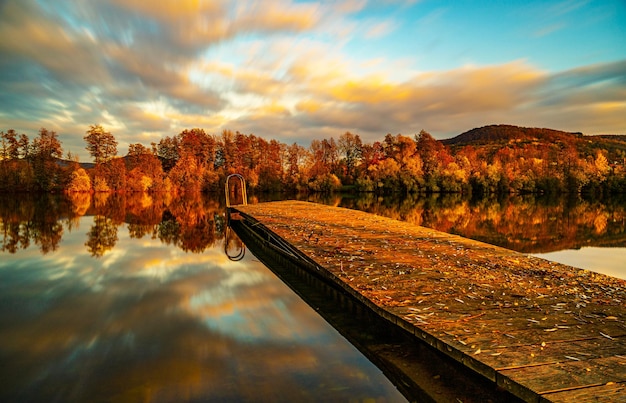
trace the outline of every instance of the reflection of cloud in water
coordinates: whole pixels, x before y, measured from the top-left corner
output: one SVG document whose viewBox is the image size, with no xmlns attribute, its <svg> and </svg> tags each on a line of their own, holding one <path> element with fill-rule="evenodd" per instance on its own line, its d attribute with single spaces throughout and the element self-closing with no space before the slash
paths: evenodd
<svg viewBox="0 0 626 403">
<path fill-rule="evenodd" d="M 626 279 L 626 248 L 610 248 L 588 247 L 584 247 L 580 249 L 565 250 L 541 254 L 532 254 L 535 256 L 579 268 L 585 268 L 588 270 L 623 279 Z"/>
<path fill-rule="evenodd" d="M 290 291 L 274 281 L 267 281 L 268 277 L 257 272 L 236 272 L 228 275 L 219 282 L 212 285 L 191 297 L 189 303 L 189 309 L 194 313 L 200 316 L 207 327 L 224 334 L 247 342 L 287 338 L 291 339 L 303 335 L 302 329 L 295 323 L 291 306 L 296 298 Z M 308 328 L 309 333 L 309 337 L 317 333 L 314 329 Z"/>
<path fill-rule="evenodd" d="M 220 243 L 200 254 L 191 254 L 156 240 L 130 238 L 124 225 L 118 228 L 119 241 L 113 250 L 100 258 L 92 258 L 84 246 L 85 233 L 73 232 L 65 236 L 59 250 L 44 256 L 34 247 L 3 258 L 0 264 L 0 293 L 3 303 L 0 307 L 0 360 L 11 365 L 0 366 L 0 400 L 14 400 L 18 393 L 21 400 L 45 400 L 50 397 L 66 400 L 89 400 L 94 397 L 105 400 L 190 400 L 208 397 L 215 400 L 325 400 L 376 397 L 383 389 L 388 394 L 397 393 L 375 368 L 260 263 L 248 256 L 241 262 L 231 262 L 223 253 Z"/>
</svg>

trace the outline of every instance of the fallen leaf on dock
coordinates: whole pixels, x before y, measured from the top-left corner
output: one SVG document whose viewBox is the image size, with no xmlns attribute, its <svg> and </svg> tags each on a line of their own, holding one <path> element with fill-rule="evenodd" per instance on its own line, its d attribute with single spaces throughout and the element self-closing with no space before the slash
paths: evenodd
<svg viewBox="0 0 626 403">
<path fill-rule="evenodd" d="M 601 336 L 602 336 L 608 339 L 613 340 L 614 340 L 614 338 L 602 332 L 599 332 Z"/>
</svg>

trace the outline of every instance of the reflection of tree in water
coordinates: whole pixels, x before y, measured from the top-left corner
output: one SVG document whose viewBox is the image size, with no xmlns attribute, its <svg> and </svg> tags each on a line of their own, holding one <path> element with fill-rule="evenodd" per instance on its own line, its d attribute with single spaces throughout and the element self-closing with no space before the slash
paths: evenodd
<svg viewBox="0 0 626 403">
<path fill-rule="evenodd" d="M 34 227 L 33 236 L 35 243 L 39 245 L 42 253 L 45 254 L 56 250 L 62 238 L 63 232 L 63 225 L 58 221 L 51 222 L 49 221 L 41 222 L 41 225 Z"/>
<path fill-rule="evenodd" d="M 42 253 L 46 254 L 57 249 L 63 234 L 63 224 L 59 221 L 61 216 L 71 221 L 73 215 L 71 205 L 65 197 L 45 193 L 36 195 L 36 197 L 19 195 L 10 195 L 0 198 L 0 233 L 2 237 L 0 241 L 0 250 L 13 253 L 20 249 L 25 249 L 30 246 L 31 241 L 38 245 Z"/>
<path fill-rule="evenodd" d="M 20 249 L 27 249 L 30 245 L 30 228 L 21 222 L 15 222 L 5 221 L 4 218 L 0 224 L 2 239 L 0 243 L 0 250 L 4 252 L 15 253 Z"/>
<path fill-rule="evenodd" d="M 94 198 L 94 208 L 95 214 L 105 216 L 117 224 L 121 224 L 125 222 L 126 208 L 126 202 L 127 196 L 123 193 L 118 193 L 96 192 Z"/>
<path fill-rule="evenodd" d="M 169 210 L 165 210 L 163 214 L 161 222 L 157 225 L 157 235 L 160 240 L 164 243 L 168 244 L 178 244 L 179 239 L 180 235 L 180 224 L 176 221 L 176 217 L 173 216 Z"/>
<path fill-rule="evenodd" d="M 613 197 L 606 201 L 586 200 L 578 196 L 570 198 L 549 198 L 530 195 L 474 198 L 459 194 L 408 195 L 382 196 L 371 193 L 346 196 L 336 194 L 317 199 L 315 195 L 305 196 L 308 200 L 357 209 L 472 238 L 523 252 L 534 253 L 588 246 L 626 246 L 626 204 L 624 198 Z M 223 209 L 215 196 L 200 194 L 175 196 L 165 193 L 144 194 L 139 192 L 123 194 L 95 193 L 92 198 L 93 206 L 87 206 L 88 194 L 76 194 L 69 197 L 58 194 L 20 194 L 0 195 L 0 251 L 11 253 L 37 244 L 44 254 L 56 250 L 65 230 L 72 231 L 82 214 L 93 214 L 97 216 L 87 245 L 94 256 L 100 256 L 114 245 L 117 239 L 116 226 L 126 223 L 131 238 L 151 237 L 189 252 L 202 252 L 223 238 L 226 227 Z M 113 234 L 112 238 L 107 238 L 101 227 L 105 224 L 108 232 Z M 103 237 L 109 241 L 102 243 Z"/>
<path fill-rule="evenodd" d="M 220 227 L 221 207 L 218 201 L 198 193 L 187 194 L 174 200 L 163 193 L 155 193 L 151 194 L 136 192 L 137 193 L 96 195 L 94 203 L 94 211 L 100 216 L 109 218 L 111 224 L 127 223 L 130 238 L 141 238 L 147 235 L 158 238 L 164 243 L 175 245 L 187 252 L 199 253 L 214 245 L 217 239 L 221 237 L 222 232 L 216 229 Z M 92 254 L 99 250 L 93 248 Z"/>
<path fill-rule="evenodd" d="M 217 200 L 201 194 L 192 194 L 172 200 L 168 194 L 147 194 L 138 192 L 129 194 L 97 193 L 92 196 L 92 206 L 87 205 L 91 197 L 87 194 L 57 195 L 12 195 L 0 198 L 0 250 L 14 253 L 20 249 L 27 249 L 34 241 L 45 254 L 56 249 L 62 238 L 65 223 L 70 230 L 77 224 L 75 218 L 85 214 L 95 214 L 94 223 L 87 235 L 88 239 L 85 245 L 93 256 L 101 256 L 108 250 L 114 247 L 118 239 L 117 226 L 127 222 L 129 235 L 134 238 L 140 238 L 149 235 L 166 243 L 175 245 L 188 252 L 201 252 L 214 245 L 218 239 L 222 238 L 225 225 L 221 207 Z"/>
<path fill-rule="evenodd" d="M 615 196 L 608 204 L 592 200 L 585 200 L 578 196 L 570 197 L 542 197 L 535 195 L 504 195 L 474 199 L 457 193 L 452 194 L 410 195 L 383 197 L 371 196 L 363 198 L 347 198 L 342 200 L 340 205 L 432 228 L 441 231 L 455 234 L 526 253 L 547 252 L 584 246 L 626 246 L 626 205 Z"/>
<path fill-rule="evenodd" d="M 141 192 L 137 192 L 127 194 L 126 201 L 126 206 L 125 219 L 130 237 L 139 239 L 147 235 L 155 236 L 157 231 L 157 227 L 162 220 L 162 217 L 165 206 L 164 197 L 162 193 L 153 194 L 153 195 Z"/>
<path fill-rule="evenodd" d="M 103 255 L 107 251 L 112 249 L 115 245 L 118 239 L 117 232 L 117 226 L 113 221 L 113 220 L 107 217 L 98 215 L 94 217 L 94 223 L 87 235 L 88 239 L 85 244 L 92 256 L 99 257 Z"/>
<path fill-rule="evenodd" d="M 177 245 L 183 250 L 187 252 L 199 253 L 214 245 L 217 239 L 223 234 L 215 229 L 219 226 L 221 208 L 219 204 L 215 201 L 202 196 L 201 194 L 189 194 L 175 202 L 170 204 L 169 209 L 163 213 L 162 220 L 158 227 L 157 232 L 158 237 L 164 242 Z"/>
<path fill-rule="evenodd" d="M 92 199 L 91 193 L 87 192 L 73 192 L 67 194 L 67 196 L 72 205 L 72 209 L 76 216 L 84 216 L 88 210 L 91 205 Z"/>
</svg>

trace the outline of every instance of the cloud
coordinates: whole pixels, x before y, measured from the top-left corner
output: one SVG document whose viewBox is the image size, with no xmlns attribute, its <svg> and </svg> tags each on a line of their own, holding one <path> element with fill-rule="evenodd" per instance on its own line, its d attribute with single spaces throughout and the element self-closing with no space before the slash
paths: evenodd
<svg viewBox="0 0 626 403">
<path fill-rule="evenodd" d="M 97 46 L 90 38 L 76 35 L 61 26 L 54 20 L 47 16 L 29 0 L 22 1 L 7 1 L 2 4 L 0 23 L 0 35 L 3 39 L 0 43 L 0 52 L 10 57 L 35 63 L 60 80 L 69 80 L 80 83 L 95 83 L 106 79 L 107 73 L 102 66 Z"/>
<path fill-rule="evenodd" d="M 394 82 L 389 75 L 374 75 L 359 77 L 349 74 L 349 62 L 337 62 L 339 67 L 326 68 L 295 63 L 289 71 L 293 80 L 305 86 L 297 89 L 298 100 L 293 106 L 289 120 L 298 124 L 288 126 L 278 123 L 284 119 L 276 114 L 249 116 L 229 122 L 234 126 L 257 128 L 254 132 L 260 135 L 258 128 L 272 127 L 285 131 L 293 138 L 310 138 L 312 134 L 333 133 L 334 137 L 346 130 L 357 132 L 365 139 L 371 141 L 380 140 L 386 132 L 418 133 L 422 128 L 430 131 L 440 138 L 460 134 L 459 126 L 465 130 L 487 124 L 505 122 L 530 126 L 540 126 L 591 133 L 603 132 L 624 119 L 620 116 L 624 104 L 617 102 L 625 98 L 624 62 L 611 63 L 554 74 L 540 70 L 522 61 L 490 66 L 469 66 L 442 72 L 421 73 L 404 82 Z M 545 104 L 553 93 L 553 106 Z M 598 105 L 593 108 L 585 108 L 590 103 Z M 289 93 L 287 87 L 277 93 Z M 569 114 L 576 114 L 575 118 L 566 119 Z"/>
<path fill-rule="evenodd" d="M 122 8 L 125 8 L 141 15 L 148 15 L 161 20 L 182 19 L 193 18 L 199 14 L 222 14 L 226 3 L 221 1 L 178 0 L 174 1 L 147 2 L 143 0 L 112 0 L 112 3 Z"/>
<path fill-rule="evenodd" d="M 594 133 L 598 131 L 625 132 L 621 103 L 624 98 L 626 60 L 595 64 L 557 72 L 543 71 L 524 57 L 503 63 L 467 65 L 427 71 L 418 68 L 424 61 L 425 53 L 407 53 L 402 60 L 377 47 L 367 52 L 352 53 L 353 49 L 386 39 L 409 24 L 401 18 L 412 2 L 369 2 L 359 0 L 303 2 L 284 0 L 146 2 L 138 0 L 111 0 L 97 2 L 6 0 L 0 4 L 0 34 L 9 39 L 0 42 L 0 116 L 4 126 L 33 135 L 42 126 L 58 132 L 65 148 L 86 158 L 82 136 L 89 125 L 100 123 L 113 132 L 124 151 L 124 145 L 174 135 L 188 127 L 201 127 L 214 134 L 229 129 L 307 145 L 312 138 L 337 136 L 349 129 L 368 141 L 380 140 L 387 132 L 413 134 L 424 128 L 440 138 L 452 136 L 477 126 L 499 122 Z M 422 43 L 430 43 L 439 37 L 429 36 L 428 23 L 453 17 L 452 9 L 426 8 L 414 15 Z M 584 3 L 562 4 L 549 12 L 554 18 L 579 12 Z M 562 23 L 548 18 L 528 29 Z M 372 10 L 387 11 L 372 18 Z"/>
<path fill-rule="evenodd" d="M 469 67 L 442 72 L 418 74 L 406 82 L 396 82 L 379 75 L 362 77 L 358 79 L 348 75 L 335 77 L 324 87 L 319 80 L 313 79 L 307 91 L 312 97 L 297 104 L 298 113 L 308 116 L 306 120 L 311 124 L 349 128 L 368 133 L 368 137 L 384 135 L 385 127 L 419 131 L 417 124 L 439 119 L 443 116 L 456 116 L 497 111 L 504 113 L 512 110 L 531 99 L 533 90 L 543 81 L 542 73 L 521 62 L 516 62 L 501 66 Z"/>
<path fill-rule="evenodd" d="M 379 38 L 385 36 L 393 30 L 393 26 L 394 22 L 390 21 L 385 21 L 378 23 L 373 23 L 368 29 L 364 36 L 367 39 L 372 39 Z"/>
<path fill-rule="evenodd" d="M 565 24 L 561 23 L 557 23 L 541 28 L 536 31 L 535 32 L 533 36 L 536 38 L 540 38 L 551 34 L 565 28 L 566 26 Z"/>
</svg>

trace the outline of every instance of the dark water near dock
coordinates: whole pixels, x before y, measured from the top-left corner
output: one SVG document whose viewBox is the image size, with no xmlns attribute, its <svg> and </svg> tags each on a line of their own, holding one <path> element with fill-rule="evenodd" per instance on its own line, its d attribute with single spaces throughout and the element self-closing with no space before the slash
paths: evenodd
<svg viewBox="0 0 626 403">
<path fill-rule="evenodd" d="M 1 401 L 84 401 L 88 400 L 171 401 L 213 400 L 218 401 L 400 401 L 405 400 L 392 383 L 373 364 L 250 253 L 243 253 L 243 244 L 226 226 L 223 203 L 214 198 L 197 195 L 174 200 L 165 195 L 79 195 L 70 200 L 60 196 L 0 195 L 0 393 Z M 368 197 L 340 197 L 315 201 L 368 211 L 530 253 L 558 253 L 558 249 L 594 247 L 612 253 L 626 250 L 625 204 L 543 204 L 526 198 L 477 202 L 452 198 L 401 199 Z"/>
</svg>

